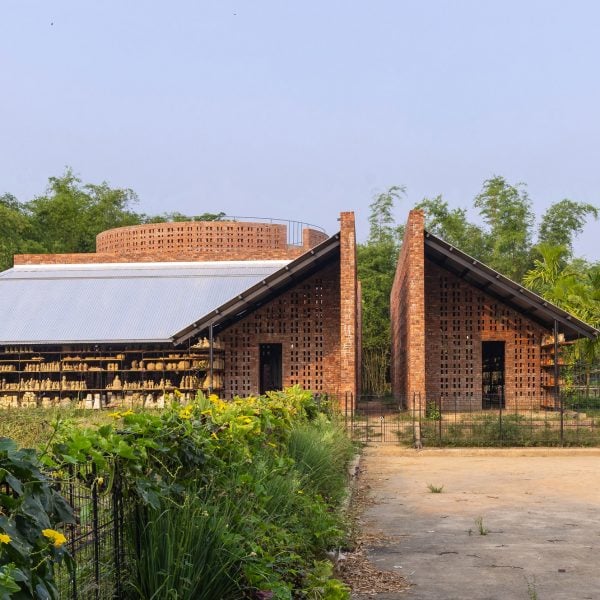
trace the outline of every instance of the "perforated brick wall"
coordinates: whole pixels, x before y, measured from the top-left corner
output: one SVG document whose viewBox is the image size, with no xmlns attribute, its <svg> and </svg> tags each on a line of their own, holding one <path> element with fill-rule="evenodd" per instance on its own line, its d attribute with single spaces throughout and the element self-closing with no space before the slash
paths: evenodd
<svg viewBox="0 0 600 600">
<path fill-rule="evenodd" d="M 424 233 L 424 214 L 420 211 L 410 211 L 391 296 L 392 340 L 392 384 L 394 393 L 409 407 L 425 408 L 428 402 L 441 403 L 442 410 L 477 410 L 482 408 L 483 387 L 482 374 L 482 343 L 488 341 L 504 342 L 504 398 L 506 408 L 538 408 L 551 402 L 552 390 L 542 385 L 549 377 L 541 366 L 541 337 L 548 331 L 518 311 L 471 285 L 448 270 L 425 258 Z"/>
<path fill-rule="evenodd" d="M 326 233 L 306 227 L 302 230 L 302 245 L 287 245 L 287 226 L 278 224 L 223 221 L 191 222 L 163 223 L 115 228 L 98 234 L 96 239 L 97 253 L 45 254 L 35 254 L 15 255 L 14 265 L 53 264 L 92 264 L 122 262 L 165 262 L 231 260 L 293 260 L 328 238 Z"/>
<path fill-rule="evenodd" d="M 340 257 L 310 277 L 266 304 L 219 335 L 226 347 L 225 396 L 258 394 L 260 384 L 259 377 L 259 344 L 282 344 L 283 386 L 298 385 L 316 392 L 325 392 L 336 395 L 340 402 L 345 404 L 346 396 L 355 398 L 359 376 L 359 324 L 358 285 L 356 277 L 356 245 L 353 213 L 342 213 L 340 220 Z"/>
<path fill-rule="evenodd" d="M 541 385 L 540 347 L 542 335 L 548 332 L 542 327 L 493 297 L 460 279 L 456 275 L 426 259 L 426 337 L 427 341 L 426 370 L 428 400 L 441 401 L 442 408 L 463 410 L 482 409 L 482 341 L 500 341 L 505 343 L 505 385 L 504 392 L 506 408 L 539 408 L 546 391 Z"/>
<path fill-rule="evenodd" d="M 337 261 L 332 265 L 323 269 L 302 283 L 271 301 L 219 335 L 224 343 L 226 350 L 225 360 L 226 370 L 224 394 L 228 397 L 257 394 L 259 390 L 259 344 L 280 343 L 282 348 L 283 387 L 297 385 L 318 392 L 340 393 L 340 290 L 339 265 Z"/>
<path fill-rule="evenodd" d="M 100 233 L 96 239 L 97 252 L 128 254 L 133 253 L 174 252 L 228 254 L 245 250 L 252 255 L 257 251 L 285 251 L 289 250 L 287 240 L 288 234 L 286 225 L 281 224 L 227 221 L 188 221 L 132 226 L 113 229 Z M 328 238 L 325 233 L 305 227 L 302 231 L 302 242 L 305 250 L 313 247 Z"/>
</svg>

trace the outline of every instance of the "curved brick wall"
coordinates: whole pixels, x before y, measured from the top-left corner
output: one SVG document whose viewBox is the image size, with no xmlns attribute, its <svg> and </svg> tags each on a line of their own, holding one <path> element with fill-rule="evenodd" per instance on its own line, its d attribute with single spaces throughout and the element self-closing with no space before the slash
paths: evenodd
<svg viewBox="0 0 600 600">
<path fill-rule="evenodd" d="M 158 253 L 177 254 L 175 253 L 215 254 L 219 255 L 246 252 L 249 258 L 261 255 L 266 251 L 288 251 L 286 225 L 277 224 L 225 221 L 209 221 L 195 222 L 189 221 L 152 224 L 116 228 L 100 233 L 96 239 L 96 253 L 139 254 Z M 328 238 L 325 233 L 306 228 L 303 233 L 303 247 L 307 249 Z"/>
</svg>

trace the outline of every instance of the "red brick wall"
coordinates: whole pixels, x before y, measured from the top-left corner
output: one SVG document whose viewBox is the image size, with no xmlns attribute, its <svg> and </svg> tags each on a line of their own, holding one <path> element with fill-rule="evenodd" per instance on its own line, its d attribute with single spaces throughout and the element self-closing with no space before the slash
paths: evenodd
<svg viewBox="0 0 600 600">
<path fill-rule="evenodd" d="M 55 264 L 90 264 L 122 262 L 167 262 L 233 260 L 293 260 L 328 238 L 327 234 L 310 228 L 303 229 L 303 246 L 287 245 L 287 229 L 285 225 L 241 222 L 214 221 L 210 222 L 193 222 L 163 223 L 116 228 L 101 233 L 96 237 L 97 253 L 43 254 L 15 255 L 14 265 Z"/>
<path fill-rule="evenodd" d="M 115 228 L 98 234 L 96 241 L 96 248 L 98 252 L 130 253 L 162 251 L 207 252 L 218 253 L 236 250 L 243 248 L 249 251 L 255 249 L 287 249 L 287 226 L 278 224 L 220 221 L 189 221 L 161 223 Z"/>
<path fill-rule="evenodd" d="M 304 228 L 302 234 L 303 232 L 303 248 L 307 250 L 315 246 L 329 238 L 328 237 L 327 234 L 321 231 L 316 230 L 309 228 Z"/>
<path fill-rule="evenodd" d="M 268 303 L 220 334 L 219 338 L 225 343 L 225 371 L 224 397 L 242 396 L 259 393 L 259 343 L 282 343 L 283 386 L 299 385 L 317 392 L 339 393 L 341 389 L 340 362 L 340 286 L 339 263 L 336 261 Z"/>
<path fill-rule="evenodd" d="M 425 402 L 425 301 L 424 278 L 424 212 L 419 210 L 412 210 L 409 214 L 391 295 L 391 319 L 392 341 L 391 356 L 393 393 L 402 399 L 408 407 L 413 407 L 413 403 Z"/>
<path fill-rule="evenodd" d="M 359 386 L 358 381 L 360 377 L 358 339 L 358 320 L 359 316 L 356 253 L 355 224 L 354 212 L 342 212 L 340 216 L 340 292 L 341 296 L 339 321 L 341 346 L 340 351 L 341 370 L 340 381 L 340 395 L 351 394 L 355 398 Z"/>
<path fill-rule="evenodd" d="M 426 362 L 427 400 L 438 402 L 441 398 L 442 408 L 464 410 L 482 408 L 482 341 L 505 341 L 505 400 L 507 408 L 523 408 L 538 407 L 546 391 L 541 385 L 540 348 L 541 336 L 548 331 L 511 308 L 430 261 L 426 260 L 425 274 L 426 304 L 426 335 L 427 343 Z"/>
<path fill-rule="evenodd" d="M 250 251 L 246 249 L 225 251 L 219 253 L 179 251 L 175 250 L 165 251 L 152 251 L 132 253 L 83 253 L 61 254 L 30 254 L 14 255 L 14 265 L 59 264 L 89 264 L 112 263 L 151 262 L 184 262 L 232 260 L 291 260 L 300 256 L 307 250 L 300 246 L 286 249 L 254 249 Z"/>
</svg>

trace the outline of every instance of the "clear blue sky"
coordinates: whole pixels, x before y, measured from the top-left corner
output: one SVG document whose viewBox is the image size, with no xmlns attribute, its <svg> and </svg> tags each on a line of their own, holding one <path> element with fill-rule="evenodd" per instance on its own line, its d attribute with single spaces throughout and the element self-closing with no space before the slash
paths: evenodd
<svg viewBox="0 0 600 600">
<path fill-rule="evenodd" d="M 454 206 L 468 206 L 486 178 L 498 173 L 512 182 L 526 182 L 538 215 L 551 202 L 567 197 L 600 205 L 600 3 L 593 1 L 332 1 L 236 0 L 195 1 L 107 0 L 1 0 L 0 9 L 0 193 L 11 192 L 24 201 L 44 190 L 48 176 L 60 174 L 68 164 L 86 181 L 131 187 L 141 196 L 138 210 L 151 213 L 175 210 L 191 214 L 219 210 L 232 214 L 282 217 L 322 224 L 332 234 L 340 209 L 357 211 L 359 239 L 366 237 L 368 206 L 374 194 L 396 183 L 408 186 L 408 199 L 396 212 L 402 221 L 410 204 L 441 193 Z M 600 259 L 599 223 L 591 223 L 575 247 L 590 259 Z"/>
</svg>

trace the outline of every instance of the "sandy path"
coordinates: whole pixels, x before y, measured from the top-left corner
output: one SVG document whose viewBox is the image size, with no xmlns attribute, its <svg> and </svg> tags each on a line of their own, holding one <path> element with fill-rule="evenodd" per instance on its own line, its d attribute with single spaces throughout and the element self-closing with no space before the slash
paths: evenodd
<svg viewBox="0 0 600 600">
<path fill-rule="evenodd" d="M 460 599 L 520 599 L 553 600 L 600 599 L 600 449 L 577 449 L 427 450 L 418 452 L 393 446 L 367 448 L 362 465 L 362 477 L 370 486 L 374 504 L 363 513 L 363 530 L 368 535 L 384 534 L 388 540 L 369 549 L 369 558 L 380 569 L 399 572 L 414 584 L 409 591 L 395 594 L 378 594 L 378 598 L 405 598 L 447 600 Z M 428 485 L 444 486 L 442 493 L 430 493 Z M 488 535 L 480 535 L 477 521 L 480 517 Z"/>
</svg>

